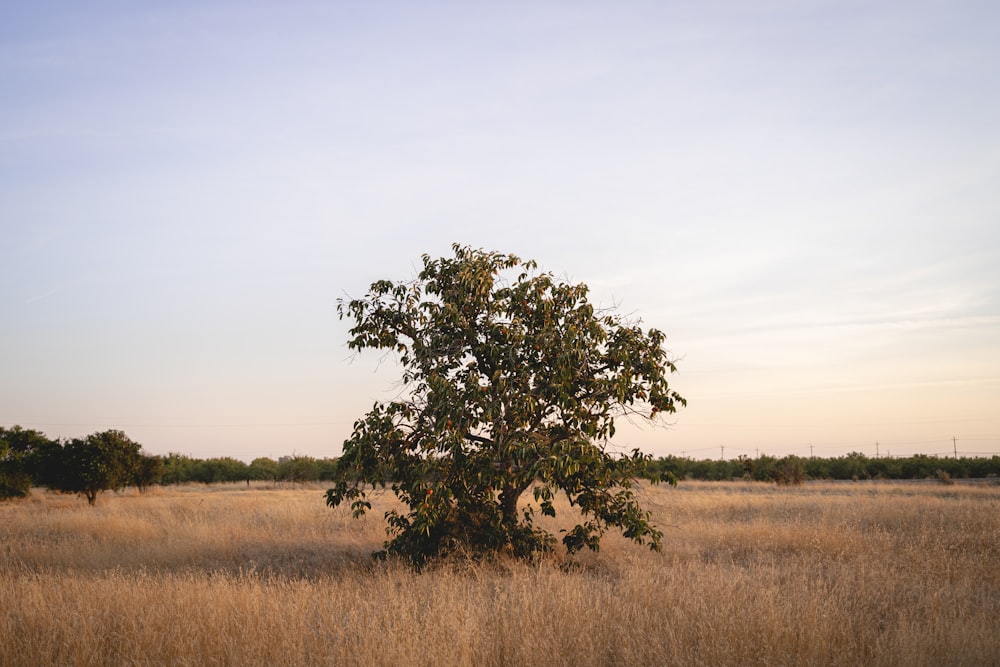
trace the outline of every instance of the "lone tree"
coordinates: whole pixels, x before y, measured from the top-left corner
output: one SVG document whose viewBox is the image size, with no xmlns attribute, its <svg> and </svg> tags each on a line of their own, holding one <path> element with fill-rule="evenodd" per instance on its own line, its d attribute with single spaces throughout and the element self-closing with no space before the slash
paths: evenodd
<svg viewBox="0 0 1000 667">
<path fill-rule="evenodd" d="M 638 503 L 632 488 L 650 458 L 635 450 L 626 455 L 609 451 L 616 418 L 629 414 L 653 420 L 687 403 L 668 384 L 668 375 L 677 370 L 663 347 L 665 336 L 655 328 L 646 331 L 614 314 L 599 312 L 587 301 L 587 285 L 561 282 L 519 257 L 455 245 L 453 258 L 423 258 L 423 268 L 413 282 L 375 281 L 365 298 L 338 302 L 339 317 L 353 320 L 348 347 L 357 351 L 372 348 L 396 352 L 403 368 L 402 392 L 396 400 L 377 403 L 354 427 L 338 465 L 335 486 L 326 492 L 326 503 L 334 508 L 348 501 L 356 518 L 372 507 L 367 497 L 373 488 L 388 486 L 409 510 L 386 512 L 389 539 L 377 556 L 398 555 L 419 566 L 428 559 L 455 551 L 481 556 L 505 551 L 523 559 L 552 549 L 556 538 L 533 524 L 536 504 L 542 515 L 555 516 L 554 496 L 560 489 L 581 512 L 582 522 L 566 533 L 562 540 L 570 555 L 585 546 L 596 551 L 607 527 L 619 527 L 626 537 L 659 551 L 663 536 Z M 517 501 L 531 488 L 533 500 L 520 512 Z"/>
<path fill-rule="evenodd" d="M 94 505 L 98 494 L 104 490 L 125 488 L 133 481 L 137 466 L 141 459 L 141 446 L 130 439 L 122 431 L 108 430 L 90 435 L 83 439 L 75 438 L 63 446 L 60 469 L 56 477 L 54 488 L 65 493 L 74 493 L 85 496 L 90 505 Z"/>
</svg>

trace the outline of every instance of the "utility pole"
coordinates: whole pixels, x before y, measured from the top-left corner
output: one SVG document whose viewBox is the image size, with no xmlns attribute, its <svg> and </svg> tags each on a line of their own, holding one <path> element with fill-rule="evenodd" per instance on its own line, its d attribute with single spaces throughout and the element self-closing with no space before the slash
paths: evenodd
<svg viewBox="0 0 1000 667">
<path fill-rule="evenodd" d="M 810 448 L 810 458 L 813 458 L 813 445 L 811 442 L 809 446 Z"/>
<path fill-rule="evenodd" d="M 724 460 L 724 446 L 720 445 L 720 459 L 723 460 Z"/>
<path fill-rule="evenodd" d="M 877 440 L 875 444 L 876 446 L 876 458 L 880 457 L 879 456 L 879 444 Z"/>
<path fill-rule="evenodd" d="M 956 437 L 953 436 L 953 447 L 954 455 L 955 459 L 958 459 L 957 452 L 957 441 Z"/>
</svg>

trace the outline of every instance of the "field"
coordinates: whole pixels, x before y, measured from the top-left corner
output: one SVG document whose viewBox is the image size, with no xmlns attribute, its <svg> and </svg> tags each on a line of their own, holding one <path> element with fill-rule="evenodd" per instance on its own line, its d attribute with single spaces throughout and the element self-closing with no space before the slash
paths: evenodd
<svg viewBox="0 0 1000 667">
<path fill-rule="evenodd" d="M 185 486 L 103 495 L 92 508 L 82 499 L 34 490 L 29 498 L 0 504 L 0 665 L 1000 665 L 1000 486 L 850 482 L 781 487 L 758 483 L 683 483 L 679 486 L 643 489 L 645 502 L 667 535 L 663 554 L 655 554 L 608 534 L 599 554 L 586 554 L 570 569 L 558 558 L 535 565 L 453 563 L 416 574 L 397 564 L 373 564 L 367 556 L 385 537 L 379 507 L 362 521 L 323 506 L 322 487 Z"/>
</svg>

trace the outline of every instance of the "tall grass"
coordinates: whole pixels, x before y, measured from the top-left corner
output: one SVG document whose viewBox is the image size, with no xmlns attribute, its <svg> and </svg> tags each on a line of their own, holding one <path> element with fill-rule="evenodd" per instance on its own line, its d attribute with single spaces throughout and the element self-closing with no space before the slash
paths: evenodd
<svg viewBox="0 0 1000 667">
<path fill-rule="evenodd" d="M 793 488 L 741 483 L 684 483 L 676 489 L 654 487 L 644 491 L 646 503 L 667 533 L 666 551 L 657 555 L 609 534 L 597 555 L 586 554 L 569 570 L 559 558 L 538 565 L 450 563 L 416 574 L 397 564 L 374 565 L 367 556 L 385 537 L 378 509 L 361 522 L 323 505 L 321 488 L 182 487 L 102 497 L 94 509 L 75 498 L 34 491 L 29 498 L 0 505 L 0 665 L 606 665 L 629 664 L 741 665 L 1000 665 L 1000 488 L 876 483 L 810 484 Z"/>
</svg>

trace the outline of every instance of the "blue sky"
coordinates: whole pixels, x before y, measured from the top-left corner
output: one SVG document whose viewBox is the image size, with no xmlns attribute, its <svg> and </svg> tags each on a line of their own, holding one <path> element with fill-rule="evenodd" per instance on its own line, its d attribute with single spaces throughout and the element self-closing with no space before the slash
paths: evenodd
<svg viewBox="0 0 1000 667">
<path fill-rule="evenodd" d="M 615 440 L 660 455 L 819 454 L 946 452 L 1000 452 L 1000 43 L 1000 7 L 991 2 L 774 2 L 463 3 L 175 2 L 5 3 L 0 11 L 0 420 L 65 437 L 120 427 L 154 453 L 176 451 L 201 456 L 336 455 L 352 424 L 376 400 L 389 398 L 400 369 L 372 355 L 350 360 L 345 323 L 335 319 L 336 298 L 361 295 L 372 280 L 412 278 L 421 254 L 444 255 L 453 241 L 537 259 L 545 270 L 591 285 L 593 298 L 665 331 L 680 368 L 675 387 L 691 401 L 668 428 L 624 428 Z"/>
</svg>

